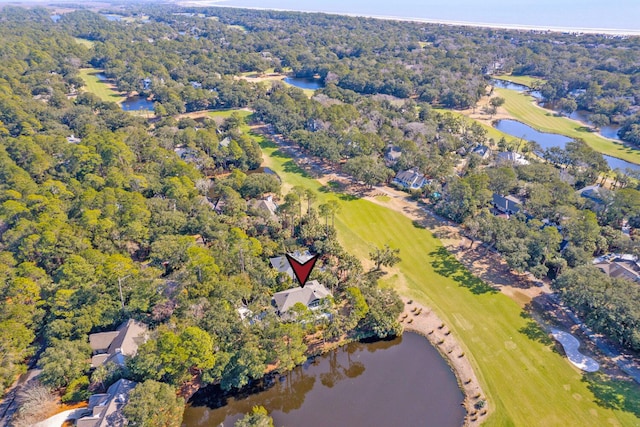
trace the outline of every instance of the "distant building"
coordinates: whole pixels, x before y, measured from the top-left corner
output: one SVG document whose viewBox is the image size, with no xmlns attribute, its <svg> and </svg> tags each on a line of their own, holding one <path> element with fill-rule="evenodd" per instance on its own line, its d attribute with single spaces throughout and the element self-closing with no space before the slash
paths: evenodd
<svg viewBox="0 0 640 427">
<path fill-rule="evenodd" d="M 505 197 L 498 194 L 494 192 L 492 200 L 492 203 L 495 209 L 499 212 L 503 214 L 510 215 L 517 213 L 522 209 L 522 201 L 514 196 L 509 195 Z"/>
<path fill-rule="evenodd" d="M 202 83 L 195 81 L 191 81 L 189 82 L 194 89 L 202 89 Z"/>
<path fill-rule="evenodd" d="M 108 388 L 107 393 L 101 394 L 95 394 L 89 397 L 88 414 L 76 421 L 76 427 L 122 427 L 128 424 L 122 413 L 123 407 L 128 403 L 130 392 L 137 386 L 136 382 L 124 379 L 120 379 Z"/>
<path fill-rule="evenodd" d="M 629 254 L 609 254 L 605 256 L 594 259 L 594 265 L 600 269 L 611 278 L 617 278 L 626 279 L 631 281 L 640 282 L 640 264 L 639 264 L 636 256 Z"/>
<path fill-rule="evenodd" d="M 609 190 L 604 189 L 598 185 L 590 185 L 592 186 L 587 186 L 577 191 L 577 194 L 582 197 L 589 200 L 598 206 L 607 204 L 605 203 L 606 192 Z"/>
<path fill-rule="evenodd" d="M 285 255 L 284 256 L 270 258 L 270 263 L 272 267 L 281 273 L 286 273 L 291 279 L 295 279 L 295 275 L 291 266 Z M 307 261 L 312 258 L 312 255 L 307 251 L 303 253 L 295 252 L 290 255 L 301 263 L 305 263 Z"/>
<path fill-rule="evenodd" d="M 81 142 L 81 138 L 78 138 L 74 136 L 74 134 L 70 135 L 72 136 L 66 137 L 66 139 L 68 143 L 77 144 Z"/>
<path fill-rule="evenodd" d="M 255 199 L 248 202 L 249 207 L 254 209 L 265 213 L 273 218 L 276 217 L 277 205 L 273 201 L 272 196 L 269 196 L 265 199 L 259 200 Z"/>
<path fill-rule="evenodd" d="M 186 162 L 193 162 L 197 161 L 198 157 L 198 153 L 199 154 L 197 150 L 192 148 L 181 146 L 174 148 L 174 152 L 183 160 Z"/>
<path fill-rule="evenodd" d="M 508 163 L 516 165 L 529 165 L 530 163 L 524 156 L 518 153 L 514 152 L 506 151 L 508 152 L 502 152 L 498 153 L 497 158 L 498 163 Z"/>
<path fill-rule="evenodd" d="M 221 142 L 220 140 L 219 145 L 226 148 L 227 147 L 228 147 L 231 142 L 231 138 L 229 137 L 225 137 Z"/>
<path fill-rule="evenodd" d="M 385 162 L 387 166 L 392 166 L 396 164 L 400 158 L 402 154 L 402 151 L 400 147 L 390 145 L 387 150 L 385 154 Z"/>
<path fill-rule="evenodd" d="M 425 176 L 414 169 L 411 169 L 406 171 L 402 171 L 398 173 L 392 182 L 396 185 L 405 189 L 418 190 L 429 184 L 429 180 Z"/>
<path fill-rule="evenodd" d="M 93 353 L 91 364 L 92 367 L 97 367 L 108 362 L 111 362 L 121 366 L 125 366 L 125 357 L 133 357 L 137 352 L 138 347 L 148 339 L 148 329 L 146 325 L 131 319 L 121 325 L 116 331 L 112 331 L 90 334 L 89 337 L 89 343 Z"/>
<path fill-rule="evenodd" d="M 489 158 L 491 154 L 491 150 L 488 146 L 482 145 L 476 147 L 470 152 L 477 155 L 481 158 L 485 159 Z"/>
<path fill-rule="evenodd" d="M 272 305 L 277 309 L 277 314 L 281 316 L 297 303 L 301 303 L 308 308 L 313 310 L 319 307 L 322 301 L 329 297 L 333 297 L 331 293 L 326 287 L 315 280 L 309 282 L 303 287 L 298 287 L 275 293 L 272 299 Z"/>
</svg>

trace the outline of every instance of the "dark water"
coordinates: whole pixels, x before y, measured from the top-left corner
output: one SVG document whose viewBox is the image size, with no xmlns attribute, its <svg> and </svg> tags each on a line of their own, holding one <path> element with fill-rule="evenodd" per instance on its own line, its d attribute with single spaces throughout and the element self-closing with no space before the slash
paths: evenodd
<svg viewBox="0 0 640 427">
<path fill-rule="evenodd" d="M 154 111 L 154 102 L 143 97 L 137 96 L 131 96 L 121 103 L 122 109 L 126 111 L 132 111 L 143 110 Z"/>
<path fill-rule="evenodd" d="M 498 121 L 494 127 L 499 130 L 504 132 L 517 138 L 521 138 L 524 140 L 531 140 L 536 142 L 544 149 L 554 147 L 559 147 L 564 148 L 567 142 L 572 141 L 572 139 L 563 135 L 541 132 L 525 124 L 515 120 L 505 119 Z M 611 169 L 618 169 L 623 170 L 627 168 L 635 170 L 640 170 L 640 165 L 634 164 L 611 156 L 603 155 L 608 164 Z"/>
<path fill-rule="evenodd" d="M 274 175 L 279 178 L 278 174 L 275 171 L 268 167 L 261 166 L 259 168 L 247 171 L 246 174 L 248 175 L 252 174 L 263 173 L 267 174 Z"/>
<path fill-rule="evenodd" d="M 560 111 L 552 103 L 542 102 L 542 94 L 538 91 L 531 91 L 529 87 L 527 86 L 497 79 L 492 79 L 491 81 L 494 86 L 501 88 L 513 90 L 521 93 L 525 92 L 534 97 L 538 101 L 540 106 L 547 109 L 556 112 Z M 618 134 L 620 127 L 619 125 L 609 125 L 599 129 L 599 134 L 607 138 L 620 141 Z M 576 120 L 588 126 L 593 126 L 589 119 L 590 112 L 582 110 L 577 110 L 572 113 L 569 118 Z"/>
<path fill-rule="evenodd" d="M 209 393 L 209 404 L 213 409 L 204 406 L 205 393 L 200 392 L 195 395 L 192 404 L 185 411 L 182 427 L 211 426 L 233 426 L 234 422 L 256 405 L 262 405 L 266 407 L 278 427 L 377 426 L 412 427 L 416 426 L 457 427 L 461 425 L 465 414 L 461 404 L 463 397 L 455 378 L 448 365 L 424 337 L 406 332 L 402 338 L 369 344 L 354 343 L 321 356 L 283 376 L 274 380 L 268 389 L 250 395 L 235 398 L 221 399 Z"/>
<path fill-rule="evenodd" d="M 320 79 L 312 78 L 303 78 L 291 77 L 287 77 L 283 80 L 289 84 L 297 87 L 303 89 L 308 89 L 315 90 L 324 88 L 324 85 Z"/>
<path fill-rule="evenodd" d="M 112 14 L 100 14 L 104 17 L 109 21 L 112 21 L 117 22 L 121 21 L 123 17 L 122 15 Z"/>
</svg>

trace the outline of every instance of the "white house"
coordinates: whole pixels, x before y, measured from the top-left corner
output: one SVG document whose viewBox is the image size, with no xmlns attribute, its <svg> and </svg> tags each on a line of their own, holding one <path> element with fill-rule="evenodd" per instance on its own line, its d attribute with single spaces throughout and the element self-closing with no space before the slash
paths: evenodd
<svg viewBox="0 0 640 427">
<path fill-rule="evenodd" d="M 403 188 L 407 189 L 418 190 L 429 184 L 429 180 L 425 176 L 414 169 L 411 169 L 406 171 L 402 171 L 398 173 L 392 182 L 396 185 Z"/>
</svg>

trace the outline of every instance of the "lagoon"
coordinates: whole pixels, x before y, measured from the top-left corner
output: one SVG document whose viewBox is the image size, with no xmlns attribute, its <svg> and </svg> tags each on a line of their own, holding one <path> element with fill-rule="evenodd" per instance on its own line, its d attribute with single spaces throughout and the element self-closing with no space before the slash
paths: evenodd
<svg viewBox="0 0 640 427">
<path fill-rule="evenodd" d="M 508 119 L 504 119 L 496 122 L 494 127 L 499 130 L 515 137 L 528 141 L 535 141 L 544 149 L 555 147 L 564 148 L 567 142 L 573 139 L 563 135 L 550 133 L 541 132 L 519 121 Z M 602 155 L 611 169 L 618 169 L 622 170 L 627 169 L 640 170 L 640 165 L 635 164 L 607 155 Z"/>
<path fill-rule="evenodd" d="M 452 371 L 434 347 L 423 337 L 414 333 L 405 333 L 402 337 L 373 343 L 352 343 L 311 360 L 287 374 L 261 381 L 254 391 L 234 396 L 224 396 L 217 387 L 200 390 L 192 399 L 185 412 L 182 427 L 217 426 L 230 426 L 255 405 L 263 405 L 274 419 L 276 425 L 315 427 L 326 426 L 420 426 L 457 427 L 461 425 L 465 415 L 461 402 L 463 397 Z"/>
<path fill-rule="evenodd" d="M 290 77 L 285 77 L 284 82 L 288 84 L 299 88 L 304 89 L 316 90 L 324 88 L 324 85 L 321 79 L 317 78 L 312 78 Z"/>
</svg>

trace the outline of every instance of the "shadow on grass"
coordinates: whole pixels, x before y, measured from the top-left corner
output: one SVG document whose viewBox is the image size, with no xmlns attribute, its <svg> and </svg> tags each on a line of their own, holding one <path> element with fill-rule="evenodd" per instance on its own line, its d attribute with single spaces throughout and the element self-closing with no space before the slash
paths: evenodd
<svg viewBox="0 0 640 427">
<path fill-rule="evenodd" d="M 538 342 L 546 346 L 550 346 L 554 343 L 547 333 L 537 322 L 533 320 L 529 320 L 526 325 L 518 330 L 518 331 L 526 336 L 530 339 L 534 341 Z"/>
<path fill-rule="evenodd" d="M 611 379 L 604 374 L 599 372 L 589 373 L 584 375 L 582 381 L 587 383 L 589 390 L 594 394 L 596 403 L 604 408 L 613 409 L 629 412 L 633 414 L 637 417 L 640 417 L 640 388 L 638 384 L 631 380 L 627 380 Z"/>
<path fill-rule="evenodd" d="M 451 254 L 443 247 L 441 247 L 430 253 L 431 258 L 431 264 L 435 272 L 443 276 L 451 278 L 461 286 L 468 288 L 474 294 L 495 293 L 499 292 L 480 279 L 476 277 L 468 270 Z"/>
</svg>

